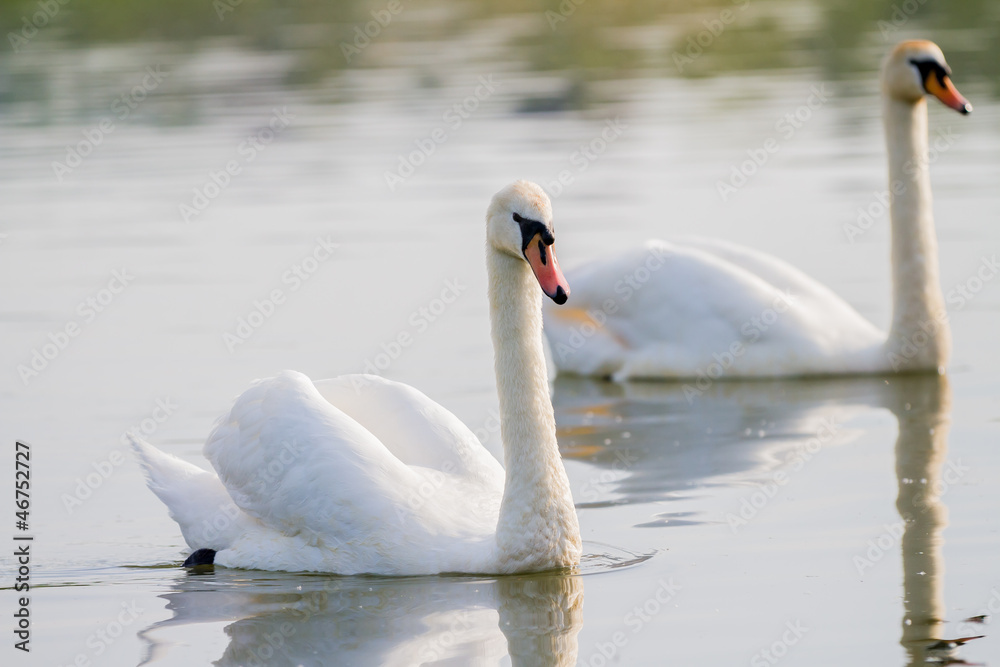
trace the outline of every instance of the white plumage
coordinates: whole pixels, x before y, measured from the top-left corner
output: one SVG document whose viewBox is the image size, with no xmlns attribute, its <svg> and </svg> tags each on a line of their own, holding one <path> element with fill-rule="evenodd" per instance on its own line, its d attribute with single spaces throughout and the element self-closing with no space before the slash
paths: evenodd
<svg viewBox="0 0 1000 667">
<path fill-rule="evenodd" d="M 519 181 L 495 195 L 488 214 L 490 294 L 506 471 L 454 415 L 412 387 L 370 375 L 352 375 L 314 382 L 301 373 L 288 371 L 253 384 L 214 427 L 203 450 L 218 475 L 203 471 L 133 437 L 133 444 L 153 490 L 168 507 L 191 549 L 213 549 L 219 565 L 275 570 L 406 575 L 451 572 L 504 573 L 574 566 L 580 562 L 580 538 L 575 510 L 558 451 L 541 340 L 540 292 L 532 277 L 533 267 L 545 289 L 565 289 L 554 257 L 537 230 L 544 224 L 551 245 L 551 209 L 539 186 Z M 534 226 L 515 222 L 520 215 Z"/>
<path fill-rule="evenodd" d="M 170 508 L 190 547 L 218 550 L 217 564 L 287 571 L 376 572 L 389 574 L 482 571 L 491 556 L 503 486 L 503 469 L 459 419 L 412 387 L 370 375 L 344 376 L 314 383 L 302 373 L 287 371 L 274 378 L 257 381 L 237 399 L 229 414 L 219 421 L 206 442 L 204 453 L 219 476 L 212 475 L 144 444 L 137 445 L 156 493 Z M 165 477 L 165 460 L 188 476 Z"/>
<path fill-rule="evenodd" d="M 936 371 L 944 368 L 950 349 L 950 334 L 938 277 L 937 248 L 931 207 L 925 94 L 931 93 L 963 114 L 972 109 L 949 82 L 943 54 L 933 42 L 913 41 L 900 44 L 887 58 L 882 69 L 884 117 L 889 157 L 889 179 L 893 186 L 892 217 L 893 320 L 889 333 L 881 332 L 832 291 L 778 258 L 725 242 L 699 238 L 651 242 L 616 257 L 601 258 L 567 273 L 575 291 L 571 309 L 545 308 L 545 328 L 557 368 L 562 372 L 617 378 L 696 378 L 787 376 Z"/>
<path fill-rule="evenodd" d="M 838 296 L 789 265 L 760 253 L 706 238 L 670 242 L 653 240 L 614 259 L 591 263 L 569 273 L 574 289 L 574 307 L 545 310 L 545 329 L 558 370 L 581 375 L 612 375 L 619 378 L 754 376 L 843 373 L 877 364 L 886 337 Z"/>
</svg>

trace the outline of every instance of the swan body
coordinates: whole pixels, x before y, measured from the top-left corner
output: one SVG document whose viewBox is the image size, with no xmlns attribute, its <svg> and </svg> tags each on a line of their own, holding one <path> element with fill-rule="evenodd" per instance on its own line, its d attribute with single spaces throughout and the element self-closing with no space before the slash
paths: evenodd
<svg viewBox="0 0 1000 667">
<path fill-rule="evenodd" d="M 191 548 L 216 550 L 215 563 L 259 569 L 297 571 L 418 573 L 475 571 L 489 560 L 503 489 L 503 469 L 461 421 L 412 387 L 369 375 L 346 376 L 314 382 L 301 373 L 286 371 L 273 378 L 257 381 L 238 398 L 227 416 L 217 423 L 203 450 L 217 476 L 161 453 L 157 462 L 152 446 L 138 445 L 154 491 L 180 488 L 184 478 L 194 482 L 182 508 L 165 499 Z"/>
<path fill-rule="evenodd" d="M 678 378 L 761 377 L 941 371 L 950 352 L 950 336 L 939 279 L 928 167 L 926 94 L 932 94 L 963 114 L 972 110 L 951 83 L 943 54 L 931 41 L 907 41 L 896 47 L 882 65 L 882 86 L 890 181 L 905 186 L 891 203 L 894 307 L 892 328 L 883 333 L 828 288 L 781 260 L 757 251 L 716 240 L 691 238 L 668 242 L 654 240 L 621 255 L 585 264 L 567 274 L 575 287 L 573 308 L 545 310 L 545 331 L 559 372 L 617 378 Z"/>
<path fill-rule="evenodd" d="M 760 376 L 845 373 L 877 364 L 885 336 L 833 292 L 786 263 L 752 250 L 710 239 L 686 239 L 670 242 L 655 240 L 611 260 L 586 265 L 571 273 L 575 298 L 582 293 L 585 304 L 546 314 L 545 327 L 558 370 L 580 375 L 632 378 L 668 377 L 689 378 L 729 375 Z"/>
<path fill-rule="evenodd" d="M 580 558 L 579 525 L 557 446 L 541 337 L 541 296 L 538 285 L 555 300 L 564 302 L 569 290 L 555 260 L 550 202 L 538 186 L 520 180 L 495 195 L 487 216 L 490 298 L 505 464 L 503 468 L 459 419 L 413 387 L 371 375 L 351 375 L 314 382 L 301 373 L 288 371 L 252 384 L 213 429 L 203 450 L 215 474 L 166 454 L 133 436 L 132 442 L 152 490 L 164 501 L 192 550 L 210 550 L 219 565 L 270 570 L 409 575 L 451 572 L 508 573 L 576 566 Z"/>
</svg>

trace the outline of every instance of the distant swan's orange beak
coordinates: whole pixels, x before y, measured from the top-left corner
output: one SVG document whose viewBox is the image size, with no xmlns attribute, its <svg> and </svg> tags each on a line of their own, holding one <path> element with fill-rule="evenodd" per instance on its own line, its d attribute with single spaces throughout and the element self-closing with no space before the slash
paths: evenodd
<svg viewBox="0 0 1000 667">
<path fill-rule="evenodd" d="M 925 82 L 925 89 L 947 106 L 965 115 L 971 113 L 972 109 L 972 105 L 960 94 L 953 84 L 948 76 L 944 75 L 938 77 L 933 71 L 927 78 Z"/>
<path fill-rule="evenodd" d="M 524 249 L 524 254 L 543 292 L 558 304 L 565 304 L 570 293 L 570 288 L 560 268 L 552 245 L 546 245 L 542 239 L 542 233 L 534 236 Z"/>
</svg>

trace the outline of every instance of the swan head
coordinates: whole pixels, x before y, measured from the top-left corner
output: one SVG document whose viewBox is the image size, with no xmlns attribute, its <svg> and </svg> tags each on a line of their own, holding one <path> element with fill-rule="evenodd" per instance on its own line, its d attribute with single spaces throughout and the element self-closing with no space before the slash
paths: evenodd
<svg viewBox="0 0 1000 667">
<path fill-rule="evenodd" d="M 957 91 L 950 78 L 951 71 L 940 48 L 932 42 L 924 40 L 909 40 L 901 43 L 886 57 L 882 69 L 882 83 L 883 91 L 892 98 L 915 104 L 927 94 L 934 96 L 947 106 L 963 114 L 972 112 L 972 105 Z"/>
<path fill-rule="evenodd" d="M 559 266 L 554 250 L 555 237 L 550 200 L 542 188 L 535 183 L 519 180 L 507 186 L 494 195 L 487 213 L 487 240 L 492 248 L 528 263 L 543 292 L 559 305 L 565 303 L 570 293 L 570 288 Z"/>
</svg>

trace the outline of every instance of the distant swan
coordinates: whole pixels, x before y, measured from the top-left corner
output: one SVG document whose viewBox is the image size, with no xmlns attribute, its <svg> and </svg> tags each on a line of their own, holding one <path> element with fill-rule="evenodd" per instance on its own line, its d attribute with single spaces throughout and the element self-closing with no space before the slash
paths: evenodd
<svg viewBox="0 0 1000 667">
<path fill-rule="evenodd" d="M 686 239 L 675 242 L 654 241 L 616 258 L 598 260 L 568 273 L 574 287 L 574 308 L 545 310 L 545 329 L 556 365 L 561 372 L 618 378 L 658 378 L 819 375 L 927 371 L 942 370 L 950 350 L 950 334 L 938 274 L 937 244 L 933 224 L 929 173 L 926 92 L 964 115 L 972 108 L 949 81 L 950 70 L 939 47 L 928 41 L 904 41 L 884 61 L 881 77 L 890 182 L 905 184 L 891 205 L 894 320 L 887 336 L 832 291 L 780 259 L 743 247 L 710 239 Z"/>
<path fill-rule="evenodd" d="M 577 566 L 581 556 L 580 531 L 568 481 L 558 450 L 542 340 L 541 289 L 557 303 L 564 303 L 570 290 L 556 262 L 550 200 L 536 184 L 518 180 L 495 195 L 486 214 L 489 297 L 505 466 L 501 466 L 457 417 L 410 386 L 369 375 L 351 375 L 315 382 L 295 371 L 255 382 L 216 425 L 203 450 L 218 476 L 182 461 L 133 437 L 133 444 L 152 490 L 166 505 L 194 553 L 186 564 L 213 562 L 226 566 L 272 570 L 409 575 L 444 573 L 515 573 Z"/>
</svg>

